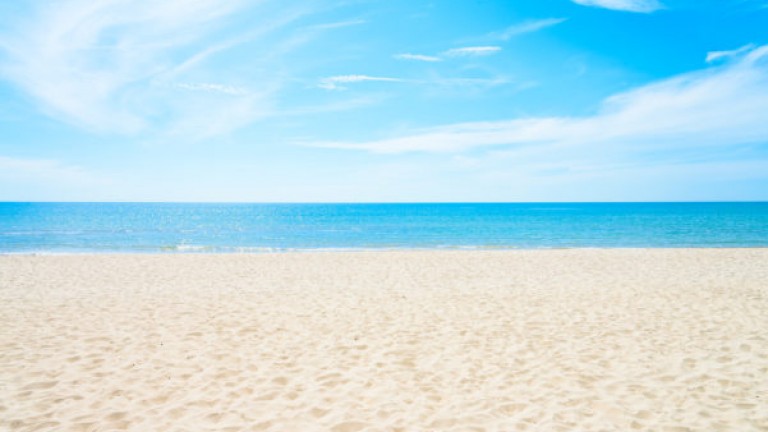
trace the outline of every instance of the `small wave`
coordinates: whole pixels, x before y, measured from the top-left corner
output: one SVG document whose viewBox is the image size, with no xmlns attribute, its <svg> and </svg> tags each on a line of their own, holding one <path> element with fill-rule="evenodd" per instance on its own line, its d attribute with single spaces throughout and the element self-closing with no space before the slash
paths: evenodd
<svg viewBox="0 0 768 432">
<path fill-rule="evenodd" d="M 185 244 L 177 244 L 173 245 L 160 246 L 158 249 L 162 252 L 213 252 L 217 249 L 212 246 L 203 245 Z M 147 248 L 147 250 L 151 250 L 153 248 Z"/>
</svg>

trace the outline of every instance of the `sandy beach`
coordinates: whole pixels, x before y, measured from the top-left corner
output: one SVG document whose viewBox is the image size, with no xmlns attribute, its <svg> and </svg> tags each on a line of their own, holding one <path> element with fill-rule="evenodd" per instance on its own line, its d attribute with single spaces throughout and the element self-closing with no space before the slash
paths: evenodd
<svg viewBox="0 0 768 432">
<path fill-rule="evenodd" d="M 768 419 L 768 249 L 619 249 L 591 250 L 302 253 L 250 255 L 120 255 L 0 256 L 0 431 L 575 431 L 767 431 Z"/>
</svg>

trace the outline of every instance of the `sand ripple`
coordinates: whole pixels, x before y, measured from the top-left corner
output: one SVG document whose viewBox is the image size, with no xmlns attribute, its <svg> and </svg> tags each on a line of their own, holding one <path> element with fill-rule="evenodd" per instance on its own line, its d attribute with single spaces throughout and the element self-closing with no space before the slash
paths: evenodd
<svg viewBox="0 0 768 432">
<path fill-rule="evenodd" d="M 0 257 L 0 430 L 21 431 L 545 431 L 768 431 L 768 250 L 581 250 L 577 251 L 335 253 L 331 254 Z"/>
</svg>

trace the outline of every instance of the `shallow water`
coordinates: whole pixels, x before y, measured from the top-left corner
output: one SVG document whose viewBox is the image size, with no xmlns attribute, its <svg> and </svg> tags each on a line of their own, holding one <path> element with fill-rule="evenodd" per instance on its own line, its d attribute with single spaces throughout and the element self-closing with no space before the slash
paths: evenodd
<svg viewBox="0 0 768 432">
<path fill-rule="evenodd" d="M 606 247 L 611 248 L 646 247 L 768 247 L 768 202 L 754 203 L 620 203 L 432 204 L 204 204 L 182 203 L 0 203 L 0 253 L 141 252 L 261 252 L 330 249 L 474 249 Z"/>
</svg>

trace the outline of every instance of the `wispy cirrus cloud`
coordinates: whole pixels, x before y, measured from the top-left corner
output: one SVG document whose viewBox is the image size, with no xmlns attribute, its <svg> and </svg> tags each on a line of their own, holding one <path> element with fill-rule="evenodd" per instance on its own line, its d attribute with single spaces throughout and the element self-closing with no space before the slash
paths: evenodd
<svg viewBox="0 0 768 432">
<path fill-rule="evenodd" d="M 462 47 L 446 50 L 436 55 L 415 54 L 411 53 L 396 54 L 392 57 L 402 60 L 408 60 L 428 62 L 439 62 L 451 57 L 458 57 L 481 56 L 494 54 L 502 50 L 500 46 L 473 46 L 469 47 Z M 483 38 L 496 40 L 507 41 L 517 36 L 538 31 L 560 24 L 568 20 L 565 18 L 547 18 L 545 19 L 534 19 L 514 24 L 499 32 L 492 33 Z"/>
<path fill-rule="evenodd" d="M 235 96 L 245 95 L 249 93 L 247 89 L 243 87 L 213 83 L 178 83 L 176 86 L 181 89 L 193 91 L 215 92 Z"/>
<path fill-rule="evenodd" d="M 241 0 L 168 0 L 160 4 L 147 0 L 116 0 L 110 1 L 64 0 L 60 2 L 39 2 L 31 9 L 29 15 L 0 30 L 0 75 L 36 102 L 40 110 L 50 116 L 90 131 L 141 136 L 154 140 L 169 137 L 194 140 L 215 134 L 223 134 L 279 111 L 271 105 L 287 77 L 278 71 L 261 70 L 247 77 L 254 89 L 245 89 L 242 75 L 237 76 L 223 63 L 210 62 L 213 58 L 245 45 L 270 37 L 270 44 L 251 55 L 281 55 L 273 48 L 282 42 L 273 35 L 313 11 L 304 5 L 280 7 L 269 1 L 254 3 Z M 263 24 L 255 27 L 243 25 L 238 19 L 238 13 L 256 8 L 263 13 Z M 359 24 L 356 20 L 327 24 L 313 32 Z M 205 121 L 211 119 L 214 127 L 208 128 Z M 257 59 L 242 59 L 253 63 Z"/>
<path fill-rule="evenodd" d="M 425 79 L 405 79 L 389 77 L 372 76 L 364 75 L 340 75 L 321 79 L 317 87 L 329 90 L 345 90 L 348 88 L 345 84 L 368 82 L 400 83 L 443 88 L 484 89 L 509 84 L 513 81 L 504 76 L 496 76 L 485 78 L 464 78 L 435 76 Z M 520 91 L 533 86 L 535 83 L 528 82 L 519 84 Z"/>
<path fill-rule="evenodd" d="M 404 60 L 410 60 L 428 62 L 439 62 L 443 60 L 441 57 L 437 56 L 418 54 L 402 53 L 404 54 L 398 54 L 393 56 L 394 58 Z"/>
<path fill-rule="evenodd" d="M 521 22 L 508 27 L 500 32 L 492 33 L 488 36 L 492 38 L 507 41 L 516 36 L 529 33 L 537 32 L 546 28 L 556 26 L 568 20 L 565 18 L 549 18 L 545 19 L 538 19 Z"/>
<path fill-rule="evenodd" d="M 342 85 L 344 84 L 366 82 L 402 82 L 406 80 L 390 77 L 384 77 L 354 74 L 342 75 L 327 77 L 320 80 L 318 87 L 329 90 L 342 90 L 347 88 Z"/>
<path fill-rule="evenodd" d="M 755 48 L 755 44 L 749 44 L 734 50 L 716 51 L 712 51 L 707 53 L 706 58 L 706 63 L 712 63 L 720 60 L 737 57 L 740 55 L 750 51 Z"/>
<path fill-rule="evenodd" d="M 574 3 L 585 6 L 602 8 L 621 11 L 640 13 L 650 13 L 664 8 L 665 6 L 659 0 L 570 0 Z"/>
<path fill-rule="evenodd" d="M 316 30 L 325 30 L 343 28 L 361 25 L 366 23 L 369 21 L 362 19 L 353 19 L 349 20 L 327 23 L 312 25 L 310 28 Z"/>
<path fill-rule="evenodd" d="M 467 47 L 463 47 L 450 49 L 442 53 L 443 56 L 448 57 L 461 57 L 484 56 L 495 54 L 501 51 L 503 49 L 498 46 L 471 46 Z"/>
<path fill-rule="evenodd" d="M 125 102 L 136 94 L 135 87 L 150 80 L 165 70 L 164 59 L 175 47 L 190 45 L 197 38 L 182 29 L 189 27 L 204 26 L 232 12 L 240 6 L 239 2 L 198 1 L 188 4 L 182 1 L 171 1 L 151 7 L 124 1 L 105 2 L 67 1 L 57 5 L 41 4 L 32 20 L 2 36 L 2 46 L 9 60 L 0 66 L 0 72 L 37 101 L 43 110 L 51 115 L 90 129 L 136 132 L 149 126 L 139 107 Z"/>
<path fill-rule="evenodd" d="M 491 55 L 499 52 L 503 49 L 498 46 L 469 46 L 449 49 L 444 51 L 437 55 L 411 54 L 412 53 L 397 54 L 392 57 L 402 60 L 407 60 L 427 62 L 439 62 L 448 58 L 471 57 L 478 57 Z"/>
<path fill-rule="evenodd" d="M 581 153 L 598 155 L 603 152 L 684 151 L 692 149 L 726 147 L 768 142 L 768 46 L 762 46 L 745 53 L 739 60 L 720 67 L 714 67 L 655 82 L 605 99 L 598 113 L 585 117 L 560 117 L 524 118 L 499 121 L 461 123 L 420 130 L 394 138 L 361 142 L 327 142 L 303 143 L 312 146 L 366 151 L 382 153 L 425 152 L 462 152 L 484 147 L 500 146 L 517 151 L 551 152 L 568 148 Z"/>
</svg>

